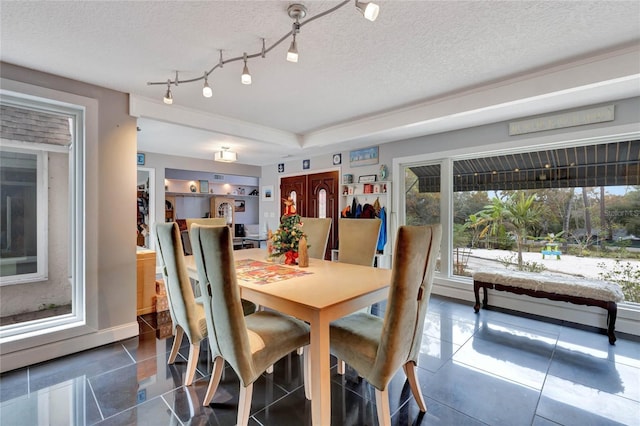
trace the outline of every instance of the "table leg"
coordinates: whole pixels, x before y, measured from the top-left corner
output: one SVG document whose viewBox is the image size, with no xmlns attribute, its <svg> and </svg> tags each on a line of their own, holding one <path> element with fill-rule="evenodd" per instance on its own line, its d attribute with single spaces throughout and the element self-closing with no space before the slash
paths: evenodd
<svg viewBox="0 0 640 426">
<path fill-rule="evenodd" d="M 331 422 L 330 367 L 330 351 L 329 328 L 329 321 L 319 312 L 311 322 L 311 369 L 312 401 L 312 424 L 315 426 L 328 426 Z"/>
</svg>

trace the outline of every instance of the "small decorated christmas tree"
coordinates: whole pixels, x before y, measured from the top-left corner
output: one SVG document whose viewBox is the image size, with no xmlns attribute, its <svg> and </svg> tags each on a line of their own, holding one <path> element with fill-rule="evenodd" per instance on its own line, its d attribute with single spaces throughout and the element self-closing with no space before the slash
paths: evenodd
<svg viewBox="0 0 640 426">
<path fill-rule="evenodd" d="M 304 234 L 301 228 L 301 218 L 296 212 L 295 206 L 290 196 L 285 202 L 285 210 L 284 214 L 281 218 L 281 222 L 279 228 L 270 236 L 270 257 L 285 256 L 285 263 L 290 264 L 294 264 L 298 256 L 298 251 L 300 239 Z"/>
</svg>

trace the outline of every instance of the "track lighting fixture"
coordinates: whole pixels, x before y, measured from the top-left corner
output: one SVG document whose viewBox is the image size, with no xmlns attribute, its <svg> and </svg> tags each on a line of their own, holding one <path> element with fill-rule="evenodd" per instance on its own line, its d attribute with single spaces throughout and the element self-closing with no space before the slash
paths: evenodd
<svg viewBox="0 0 640 426">
<path fill-rule="evenodd" d="M 293 40 L 287 53 L 287 58 L 286 56 L 287 61 L 297 63 L 298 61 L 298 53 L 296 40 L 296 36 L 297 35 L 293 34 Z"/>
<path fill-rule="evenodd" d="M 208 75 L 205 71 L 204 77 L 205 81 L 204 80 L 204 85 L 202 91 L 204 97 L 208 98 L 212 97 L 213 91 L 212 93 L 212 89 L 208 83 Z"/>
<path fill-rule="evenodd" d="M 300 4 L 291 4 L 287 10 L 288 14 L 291 18 L 295 20 L 292 27 L 292 32 L 293 39 L 289 49 L 286 56 L 287 61 L 297 63 L 298 61 L 298 52 L 297 47 L 296 36 L 300 30 L 300 25 L 299 20 L 304 18 L 307 14 L 307 10 L 305 6 Z"/>
<path fill-rule="evenodd" d="M 244 66 L 242 74 L 241 79 L 242 84 L 248 85 L 252 84 L 252 78 L 247 65 L 247 55 L 248 54 L 244 53 Z"/>
<path fill-rule="evenodd" d="M 360 2 L 357 0 L 355 0 L 355 5 L 357 10 L 361 12 L 365 18 L 373 22 L 377 19 L 379 12 L 379 6 L 372 2 Z"/>
<path fill-rule="evenodd" d="M 259 52 L 252 54 L 245 53 L 241 56 L 234 57 L 229 59 L 223 60 L 222 50 L 220 50 L 220 57 L 219 62 L 201 76 L 189 79 L 179 80 L 177 71 L 174 81 L 170 79 L 165 82 L 148 82 L 147 85 L 162 85 L 167 84 L 167 89 L 164 99 L 164 103 L 170 105 L 173 103 L 173 96 L 171 90 L 171 85 L 178 86 L 179 83 L 189 83 L 204 80 L 202 92 L 204 97 L 212 97 L 212 89 L 208 82 L 208 77 L 215 69 L 224 67 L 222 65 L 232 62 L 243 61 L 244 65 L 241 80 L 242 84 L 249 85 L 253 82 L 247 63 L 248 59 L 260 57 L 265 58 L 267 54 L 290 36 L 292 36 L 292 41 L 287 52 L 287 60 L 291 62 L 298 62 L 298 49 L 296 37 L 299 33 L 301 27 L 307 24 L 332 13 L 351 2 L 351 0 L 343 0 L 339 4 L 301 22 L 299 21 L 307 16 L 307 10 L 305 6 L 301 4 L 292 4 L 287 8 L 287 12 L 290 17 L 295 20 L 291 31 L 284 35 L 269 47 L 267 48 L 265 44 L 265 39 L 262 39 L 262 48 Z M 372 2 L 366 2 L 354 0 L 356 9 L 367 19 L 371 21 L 375 21 L 379 13 L 379 6 Z"/>
<path fill-rule="evenodd" d="M 168 80 L 167 85 L 167 90 L 163 100 L 165 104 L 170 105 L 173 103 L 173 99 L 171 89 L 171 84 L 170 80 Z"/>
</svg>

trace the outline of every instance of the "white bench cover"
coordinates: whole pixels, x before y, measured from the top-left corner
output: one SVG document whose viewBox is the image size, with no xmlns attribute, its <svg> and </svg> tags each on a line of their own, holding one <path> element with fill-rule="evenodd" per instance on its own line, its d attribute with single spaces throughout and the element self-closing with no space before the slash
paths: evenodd
<svg viewBox="0 0 640 426">
<path fill-rule="evenodd" d="M 473 279 L 476 281 L 515 287 L 537 291 L 580 297 L 597 300 L 620 302 L 624 301 L 624 295 L 619 285 L 615 283 L 578 277 L 508 270 L 495 270 L 479 270 L 473 273 Z"/>
</svg>

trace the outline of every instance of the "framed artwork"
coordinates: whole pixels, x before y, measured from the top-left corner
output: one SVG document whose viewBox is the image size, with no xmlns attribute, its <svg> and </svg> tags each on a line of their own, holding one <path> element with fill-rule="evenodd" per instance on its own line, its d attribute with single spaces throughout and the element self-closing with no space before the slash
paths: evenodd
<svg viewBox="0 0 640 426">
<path fill-rule="evenodd" d="M 358 150 L 350 151 L 350 167 L 356 167 L 370 165 L 378 164 L 379 159 L 378 157 L 379 151 L 377 146 L 375 147 L 364 148 Z"/>
<path fill-rule="evenodd" d="M 376 182 L 377 178 L 377 175 L 373 174 L 374 175 L 365 175 L 359 176 L 359 178 L 358 182 L 361 183 L 367 183 Z"/>
<path fill-rule="evenodd" d="M 137 153 L 137 165 L 145 165 L 145 154 L 143 153 Z"/>
<path fill-rule="evenodd" d="M 342 158 L 341 153 L 336 153 L 338 154 L 334 154 L 333 157 L 332 162 L 333 160 L 333 165 L 340 165 L 342 160 Z"/>
<path fill-rule="evenodd" d="M 308 159 L 304 160 L 303 161 L 303 169 L 305 170 L 310 169 L 310 160 Z"/>
<path fill-rule="evenodd" d="M 283 173 L 285 169 L 285 167 L 284 163 L 279 163 L 278 166 L 278 173 Z"/>
<path fill-rule="evenodd" d="M 200 193 L 208 193 L 209 191 L 209 184 L 208 180 L 200 180 L 199 183 Z"/>
<path fill-rule="evenodd" d="M 262 186 L 262 201 L 273 201 L 274 199 L 274 189 L 273 185 Z"/>
<path fill-rule="evenodd" d="M 235 200 L 234 204 L 234 208 L 235 212 L 245 212 L 245 200 Z"/>
</svg>

